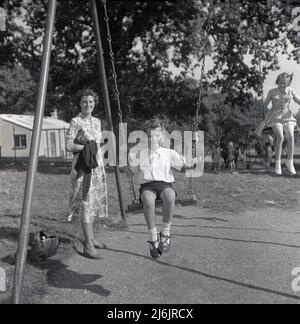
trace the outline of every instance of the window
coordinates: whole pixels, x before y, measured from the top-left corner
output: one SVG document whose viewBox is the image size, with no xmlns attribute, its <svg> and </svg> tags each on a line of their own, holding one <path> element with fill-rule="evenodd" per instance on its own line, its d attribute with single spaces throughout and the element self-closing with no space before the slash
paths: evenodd
<svg viewBox="0 0 300 324">
<path fill-rule="evenodd" d="M 23 149 L 27 148 L 27 144 L 26 135 L 14 135 L 14 141 L 16 150 L 17 149 Z"/>
</svg>

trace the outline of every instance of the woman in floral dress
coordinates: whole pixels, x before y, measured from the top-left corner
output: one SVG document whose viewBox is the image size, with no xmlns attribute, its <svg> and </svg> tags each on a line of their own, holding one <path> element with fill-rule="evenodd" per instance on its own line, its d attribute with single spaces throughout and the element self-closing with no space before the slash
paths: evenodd
<svg viewBox="0 0 300 324">
<path fill-rule="evenodd" d="M 96 93 L 91 90 L 84 90 L 79 94 L 81 111 L 78 116 L 71 120 L 70 127 L 67 132 L 66 141 L 66 147 L 68 151 L 74 153 L 74 158 L 72 163 L 71 178 L 71 184 L 70 207 L 73 216 L 77 215 L 80 217 L 85 241 L 84 256 L 94 259 L 99 259 L 96 249 L 104 248 L 95 240 L 93 232 L 93 224 L 96 217 L 103 218 L 108 218 L 107 195 L 107 190 L 105 170 L 100 146 L 101 140 L 101 121 L 92 116 L 95 106 L 99 101 Z M 75 168 L 80 153 L 84 148 L 85 141 L 95 141 L 98 146 L 98 152 L 97 157 L 98 167 L 92 171 L 90 188 L 86 199 L 83 199 L 83 176 L 77 179 L 77 172 Z"/>
</svg>

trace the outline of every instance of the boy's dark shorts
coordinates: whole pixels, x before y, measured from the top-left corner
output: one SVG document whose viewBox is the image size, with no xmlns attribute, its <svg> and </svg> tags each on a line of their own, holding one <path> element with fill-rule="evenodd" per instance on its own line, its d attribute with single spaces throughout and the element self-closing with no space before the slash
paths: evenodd
<svg viewBox="0 0 300 324">
<path fill-rule="evenodd" d="M 159 181 L 154 181 L 144 184 L 142 184 L 140 190 L 140 200 L 142 203 L 141 199 L 142 195 L 145 191 L 149 191 L 153 192 L 156 196 L 157 201 L 158 200 L 161 200 L 161 195 L 165 190 L 170 188 L 173 189 L 177 197 L 177 194 L 174 188 L 172 183 L 168 183 Z"/>
</svg>

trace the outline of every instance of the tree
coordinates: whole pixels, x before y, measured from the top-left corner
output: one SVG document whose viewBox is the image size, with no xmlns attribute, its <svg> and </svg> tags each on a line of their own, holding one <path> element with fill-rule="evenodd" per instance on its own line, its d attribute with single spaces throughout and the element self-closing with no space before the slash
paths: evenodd
<svg viewBox="0 0 300 324">
<path fill-rule="evenodd" d="M 21 16 L 21 9 L 23 0 L 3 1 L 0 2 L 0 7 L 4 9 L 6 13 L 5 26 L 5 30 L 0 32 L 0 67 L 8 64 L 13 65 L 17 60 L 18 52 L 20 51 L 19 46 L 21 46 L 22 41 L 22 37 L 24 33 L 24 28 L 16 23 L 16 18 Z"/>
<path fill-rule="evenodd" d="M 11 67 L 0 67 L 0 113 L 21 114 L 34 111 L 34 105 L 35 91 L 36 85 L 32 79 L 30 73 L 22 67 L 16 64 L 15 66 Z"/>
<path fill-rule="evenodd" d="M 108 1 L 112 42 L 124 116 L 128 117 L 147 118 L 162 112 L 183 120 L 194 115 L 198 94 L 198 82 L 194 88 L 189 88 L 186 78 L 192 69 L 194 58 L 201 59 L 205 52 L 213 58 L 215 68 L 206 75 L 204 87 L 206 93 L 220 92 L 226 96 L 226 104 L 232 107 L 243 107 L 251 104 L 255 93 L 262 95 L 261 85 L 269 70 L 278 69 L 278 54 L 288 50 L 288 39 L 293 40 L 295 33 L 287 28 L 287 21 L 292 18 L 283 1 L 273 0 L 258 2 L 249 0 L 221 1 L 178 0 L 159 2 Z M 61 107 L 67 120 L 73 115 L 76 107 L 75 95 L 80 88 L 89 87 L 99 90 L 94 35 L 87 1 L 66 0 L 59 3 L 54 41 L 47 111 L 54 106 Z M 46 16 L 46 0 L 28 0 L 24 2 L 17 0 L 10 0 L 10 16 L 17 15 L 16 3 L 20 5 L 28 13 L 25 18 L 26 28 L 17 27 L 20 37 L 12 32 L 12 26 L 9 26 L 9 37 L 5 37 L 6 47 L 11 51 L 10 60 L 19 62 L 30 71 L 36 82 L 38 77 L 42 50 L 41 40 L 43 36 Z M 106 29 L 102 6 L 98 6 L 110 89 L 113 85 L 106 36 Z M 182 69 L 181 75 L 174 79 L 169 71 L 170 62 Z M 201 116 L 208 115 L 204 104 L 200 111 Z M 117 111 L 113 94 L 112 95 L 113 111 Z M 244 63 L 246 58 L 250 58 L 251 64 Z"/>
<path fill-rule="evenodd" d="M 285 2 L 276 0 L 264 1 L 237 1 L 225 1 L 213 5 L 213 1 L 209 1 L 209 7 L 210 18 L 207 28 L 207 36 L 213 43 L 213 53 L 211 53 L 214 63 L 214 67 L 209 75 L 215 87 L 227 95 L 227 100 L 232 105 L 245 105 L 253 99 L 253 92 L 262 95 L 262 84 L 269 70 L 279 70 L 278 59 L 278 54 L 282 52 L 287 53 L 288 45 L 288 40 L 286 32 L 287 20 Z M 252 62 L 246 64 L 246 58 Z"/>
<path fill-rule="evenodd" d="M 158 110 L 161 104 L 154 104 L 153 97 L 159 98 L 160 92 L 163 97 L 165 91 L 160 87 L 171 81 L 171 75 L 167 72 L 170 61 L 169 50 L 173 49 L 173 61 L 176 66 L 187 67 L 191 61 L 189 55 L 193 50 L 193 46 L 188 40 L 188 36 L 192 31 L 183 32 L 179 30 L 178 23 L 193 20 L 195 16 L 195 8 L 194 4 L 186 0 L 175 2 L 144 2 L 118 1 L 108 2 L 112 37 L 121 93 L 122 103 L 125 112 L 139 111 L 141 103 L 149 109 Z M 58 103 L 66 110 L 66 115 L 70 116 L 71 112 L 67 106 L 74 107 L 73 95 L 81 88 L 88 86 L 99 90 L 96 59 L 95 43 L 89 9 L 86 1 L 69 0 L 60 2 L 57 14 L 56 28 L 50 75 L 49 91 L 51 100 Z M 26 23 L 29 28 L 23 35 L 23 41 L 18 54 L 18 60 L 32 72 L 33 76 L 37 81 L 42 51 L 41 41 L 46 17 L 46 10 L 45 1 L 41 0 L 35 1 L 29 0 L 23 3 L 24 10 L 31 13 L 26 16 Z M 99 5 L 99 13 L 104 46 L 110 85 L 112 80 L 105 31 L 106 33 L 105 22 L 103 18 L 103 8 Z"/>
</svg>

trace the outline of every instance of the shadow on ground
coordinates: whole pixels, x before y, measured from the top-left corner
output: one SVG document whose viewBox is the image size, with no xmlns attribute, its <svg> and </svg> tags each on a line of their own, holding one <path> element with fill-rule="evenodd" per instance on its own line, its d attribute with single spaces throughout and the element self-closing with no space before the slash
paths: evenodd
<svg viewBox="0 0 300 324">
<path fill-rule="evenodd" d="M 271 289 L 254 285 L 255 284 L 250 284 L 231 279 L 226 278 L 218 276 L 212 274 L 199 271 L 198 270 L 180 266 L 161 261 L 162 260 L 151 260 L 154 262 L 163 266 L 183 271 L 183 272 L 190 273 L 206 278 L 215 280 L 227 283 L 241 287 L 246 288 L 257 291 L 275 295 L 293 300 L 300 302 L 300 297 L 295 295 L 289 294 L 284 292 Z M 112 249 L 108 248 L 107 250 L 113 253 L 129 255 L 149 260 L 149 257 L 140 254 L 122 250 Z"/>
<path fill-rule="evenodd" d="M 69 269 L 62 261 L 57 259 L 58 260 L 49 260 L 45 262 L 35 263 L 28 261 L 28 267 L 39 271 L 41 276 L 46 276 L 46 287 L 43 287 L 44 292 L 40 295 L 44 295 L 46 292 L 44 289 L 50 288 L 67 289 L 71 291 L 78 290 L 82 290 L 82 294 L 89 292 L 105 298 L 111 295 L 111 292 L 100 285 L 94 283 L 104 276 L 97 274 L 80 274 Z M 14 256 L 8 256 L 1 260 L 2 262 L 11 266 L 14 266 Z M 35 291 L 35 287 L 30 287 L 30 289 L 33 293 Z M 9 303 L 9 299 L 5 299 L 2 303 Z M 67 305 L 71 301 L 65 301 Z M 28 302 L 32 302 L 29 299 Z"/>
<path fill-rule="evenodd" d="M 110 296 L 111 292 L 103 287 L 94 283 L 98 280 L 102 278 L 102 275 L 96 274 L 80 274 L 75 272 L 71 270 L 62 262 L 57 260 L 47 262 L 45 265 L 39 265 L 37 266 L 43 270 L 47 269 L 47 282 L 49 287 L 64 289 L 89 291 L 102 297 L 106 297 Z"/>
</svg>

